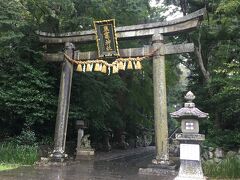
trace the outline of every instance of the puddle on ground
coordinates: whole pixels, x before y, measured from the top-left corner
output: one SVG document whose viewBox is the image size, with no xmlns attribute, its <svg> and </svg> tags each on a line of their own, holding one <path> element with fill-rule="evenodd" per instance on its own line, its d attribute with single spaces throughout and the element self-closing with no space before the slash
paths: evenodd
<svg viewBox="0 0 240 180">
<path fill-rule="evenodd" d="M 13 170 L 0 172 L 0 180 L 161 180 L 171 180 L 175 177 L 167 177 L 139 175 L 137 170 L 141 167 L 144 168 L 150 163 L 153 157 L 149 155 L 148 157 L 128 158 L 119 160 L 109 161 L 110 162 L 104 161 L 100 161 L 96 162 L 90 161 L 81 161 L 77 164 L 75 163 L 67 166 L 57 167 L 23 167 Z"/>
</svg>

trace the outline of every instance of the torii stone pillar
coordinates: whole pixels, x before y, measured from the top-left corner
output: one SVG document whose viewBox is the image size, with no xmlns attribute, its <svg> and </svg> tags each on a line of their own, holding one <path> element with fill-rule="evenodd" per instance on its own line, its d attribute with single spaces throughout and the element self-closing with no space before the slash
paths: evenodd
<svg viewBox="0 0 240 180">
<path fill-rule="evenodd" d="M 167 112 L 166 87 L 165 66 L 165 57 L 164 53 L 162 54 L 160 53 L 164 51 L 160 49 L 165 47 L 163 41 L 164 39 L 162 34 L 154 34 L 152 38 L 152 45 L 154 50 L 156 50 L 155 54 L 153 56 L 153 78 L 154 100 L 154 113 L 155 129 L 156 151 L 156 157 L 152 162 L 155 164 L 169 164 L 168 142 L 168 133 Z"/>
<path fill-rule="evenodd" d="M 53 152 L 50 156 L 53 161 L 62 162 L 67 156 L 67 154 L 65 154 L 65 146 L 67 130 L 68 118 L 70 99 L 71 89 L 72 83 L 73 65 L 68 61 L 64 61 L 62 64 L 62 71 L 61 78 L 59 95 L 58 106 L 56 122 L 55 130 L 54 143 L 54 148 Z M 65 52 L 69 57 L 73 57 L 74 53 L 75 46 L 71 43 L 66 43 L 65 46 Z"/>
</svg>

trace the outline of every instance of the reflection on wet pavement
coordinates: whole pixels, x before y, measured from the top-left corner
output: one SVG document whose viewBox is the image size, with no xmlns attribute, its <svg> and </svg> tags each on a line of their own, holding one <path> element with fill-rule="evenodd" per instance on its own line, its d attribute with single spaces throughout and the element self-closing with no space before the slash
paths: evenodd
<svg viewBox="0 0 240 180">
<path fill-rule="evenodd" d="M 175 177 L 146 176 L 142 175 L 138 175 L 138 169 L 141 167 L 145 167 L 151 162 L 152 156 L 146 156 L 144 157 L 132 158 L 128 158 L 119 160 L 109 161 L 110 162 L 104 161 L 100 161 L 96 162 L 90 161 L 81 161 L 78 163 L 71 164 L 66 166 L 54 167 L 24 167 L 9 171 L 4 171 L 0 173 L 0 179 L 3 180 L 171 180 Z"/>
</svg>

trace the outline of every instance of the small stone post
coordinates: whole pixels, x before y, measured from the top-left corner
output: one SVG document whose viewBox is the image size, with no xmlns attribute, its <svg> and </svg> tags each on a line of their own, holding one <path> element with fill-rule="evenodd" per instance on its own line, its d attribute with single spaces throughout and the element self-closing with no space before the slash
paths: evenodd
<svg viewBox="0 0 240 180">
<path fill-rule="evenodd" d="M 110 145 L 110 140 L 112 136 L 112 130 L 110 128 L 106 128 L 108 129 L 104 130 L 104 150 L 108 152 L 112 150 L 111 143 Z"/>
<path fill-rule="evenodd" d="M 85 126 L 84 121 L 80 120 L 77 120 L 76 122 L 76 126 L 78 130 L 77 142 L 77 146 L 76 150 L 77 152 L 80 151 L 81 145 L 81 141 L 84 135 L 84 130 Z"/>
<path fill-rule="evenodd" d="M 145 147 L 147 146 L 147 133 L 148 129 L 143 127 L 141 129 L 142 138 L 143 142 L 142 140 L 142 146 Z"/>
<path fill-rule="evenodd" d="M 185 98 L 187 101 L 184 105 L 184 107 L 175 112 L 171 113 L 171 117 L 175 118 L 181 122 L 181 127 L 182 133 L 178 134 L 176 134 L 176 139 L 181 142 L 180 143 L 180 167 L 178 175 L 175 179 L 176 180 L 188 180 L 192 179 L 197 180 L 204 180 L 206 179 L 203 174 L 201 163 L 200 152 L 200 144 L 205 138 L 206 137 L 202 134 L 198 134 L 199 132 L 199 125 L 198 121 L 199 119 L 203 119 L 208 117 L 208 114 L 201 111 L 197 108 L 196 108 L 194 103 L 192 102 L 195 98 L 194 94 L 190 91 L 186 94 Z"/>
<path fill-rule="evenodd" d="M 50 156 L 51 160 L 57 162 L 62 162 L 67 156 L 67 154 L 65 154 L 65 147 L 67 128 L 68 120 L 68 116 L 70 100 L 71 87 L 72 83 L 73 66 L 69 61 L 65 60 L 62 65 L 62 71 L 61 78 L 59 95 L 58 106 L 56 122 L 55 129 L 54 144 L 54 148 L 53 152 Z M 66 43 L 65 46 L 65 52 L 69 57 L 73 57 L 75 46 L 71 43 Z"/>
<path fill-rule="evenodd" d="M 126 141 L 126 137 L 127 133 L 124 131 L 123 133 L 122 131 L 120 138 L 119 147 L 122 149 L 126 149 L 130 146 L 129 145 Z"/>
</svg>

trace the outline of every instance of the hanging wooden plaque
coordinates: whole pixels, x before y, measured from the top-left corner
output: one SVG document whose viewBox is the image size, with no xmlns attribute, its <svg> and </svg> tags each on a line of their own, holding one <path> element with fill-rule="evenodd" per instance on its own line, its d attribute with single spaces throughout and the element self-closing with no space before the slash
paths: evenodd
<svg viewBox="0 0 240 180">
<path fill-rule="evenodd" d="M 96 33 L 96 39 L 98 51 L 98 56 L 101 57 L 106 57 L 119 56 L 119 53 L 117 40 L 115 28 L 115 20 L 113 19 L 109 20 L 97 21 L 94 21 L 94 25 Z"/>
</svg>

